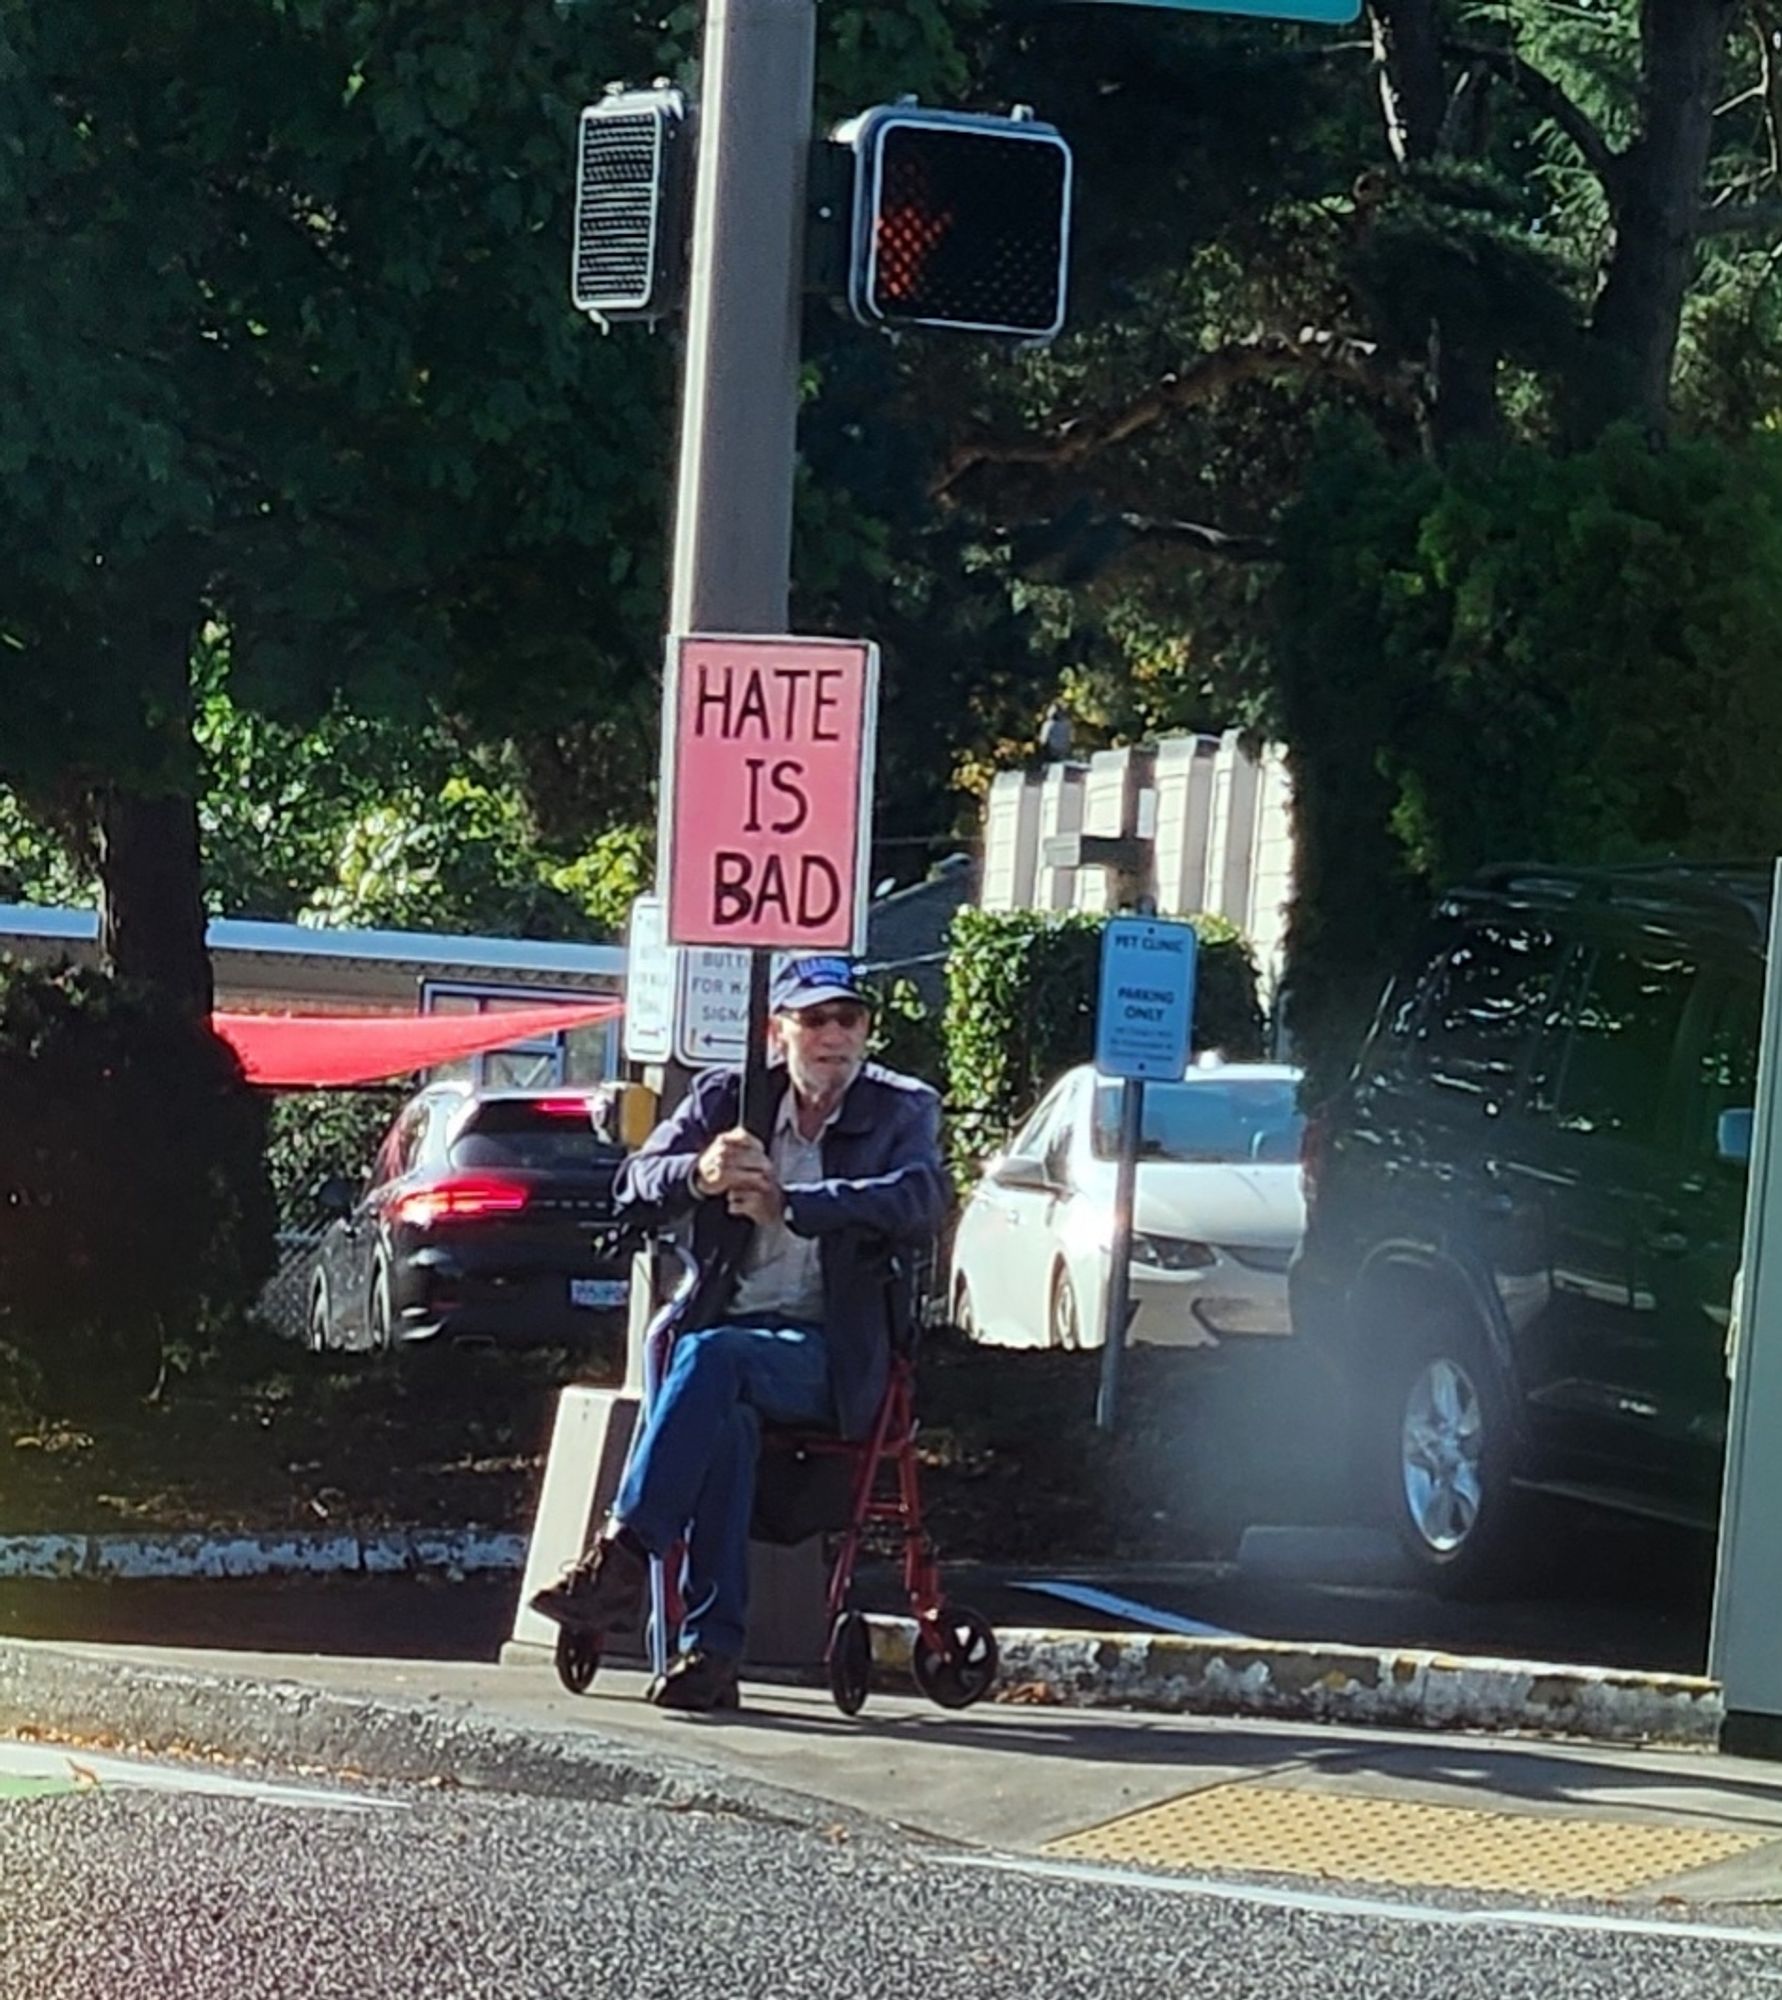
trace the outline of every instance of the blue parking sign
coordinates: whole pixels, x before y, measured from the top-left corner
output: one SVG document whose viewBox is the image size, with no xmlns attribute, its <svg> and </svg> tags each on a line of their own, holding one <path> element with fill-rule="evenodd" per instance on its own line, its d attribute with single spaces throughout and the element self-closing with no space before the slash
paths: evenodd
<svg viewBox="0 0 1782 2000">
<path fill-rule="evenodd" d="M 1095 1066 L 1103 1076 L 1136 1080 L 1180 1080 L 1185 1073 L 1189 1056 L 1198 936 L 1188 924 L 1145 918 L 1114 918 L 1103 932 Z"/>
</svg>

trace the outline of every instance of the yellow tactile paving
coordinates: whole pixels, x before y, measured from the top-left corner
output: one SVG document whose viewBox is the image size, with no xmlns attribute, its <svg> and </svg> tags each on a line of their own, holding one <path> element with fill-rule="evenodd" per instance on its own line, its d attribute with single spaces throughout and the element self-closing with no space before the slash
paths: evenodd
<svg viewBox="0 0 1782 2000">
<path fill-rule="evenodd" d="M 1446 1887 L 1554 1896 L 1601 1897 L 1627 1893 L 1670 1876 L 1741 1855 L 1777 1837 L 1773 1832 L 1744 1833 L 1569 1817 L 1504 1813 L 1239 1783 L 1190 1794 L 1054 1841 L 1044 1851 L 1074 1858 L 1185 1870 L 1259 1871 L 1408 1887 Z"/>
</svg>

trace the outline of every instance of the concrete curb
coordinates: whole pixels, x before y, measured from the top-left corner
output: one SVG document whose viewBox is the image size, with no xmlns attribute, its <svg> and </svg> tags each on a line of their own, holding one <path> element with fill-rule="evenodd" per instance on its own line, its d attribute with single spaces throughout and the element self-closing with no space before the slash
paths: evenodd
<svg viewBox="0 0 1782 2000">
<path fill-rule="evenodd" d="M 1006 1703 L 1268 1718 L 1309 1723 L 1501 1732 L 1580 1738 L 1607 1744 L 1715 1748 L 1725 1717 L 1719 1685 L 1700 1677 L 1389 1649 L 1134 1633 L 1089 1633 L 1041 1629 L 1000 1630 L 1002 1669 L 993 1699 Z M 294 1576 L 436 1574 L 448 1580 L 524 1569 L 528 1538 L 514 1532 L 463 1528 L 356 1534 L 129 1536 L 48 1535 L 0 1537 L 0 1580 L 111 1581 Z M 875 1666 L 889 1683 L 907 1682 L 914 1627 L 910 1620 L 873 1616 Z"/>
<path fill-rule="evenodd" d="M 1719 1684 L 1701 1677 L 1357 1647 L 1136 1634 L 1000 1629 L 1001 1671 L 991 1698 L 1003 1703 L 1264 1718 L 1309 1723 L 1569 1737 L 1622 1746 L 1716 1748 L 1725 1713 Z M 874 1666 L 888 1681 L 907 1678 L 915 1625 L 907 1619 L 873 1618 Z"/>
<path fill-rule="evenodd" d="M 784 1826 L 866 1833 L 880 1829 L 867 1815 L 683 1758 L 627 1745 L 585 1726 L 515 1725 L 492 1719 L 466 1702 L 437 1697 L 407 1701 L 338 1692 L 307 1685 L 130 1660 L 115 1650 L 0 1639 L 0 1736 L 117 1752 L 240 1762 L 287 1773 L 339 1775 L 613 1805 L 708 1811 Z"/>
<path fill-rule="evenodd" d="M 523 1571 L 528 1537 L 517 1532 L 468 1528 L 398 1530 L 363 1536 L 352 1532 L 300 1531 L 270 1534 L 104 1535 L 50 1534 L 0 1537 L 0 1580 L 79 1581 L 267 1577 L 288 1575 L 440 1573 L 453 1580 L 477 1573 Z"/>
</svg>

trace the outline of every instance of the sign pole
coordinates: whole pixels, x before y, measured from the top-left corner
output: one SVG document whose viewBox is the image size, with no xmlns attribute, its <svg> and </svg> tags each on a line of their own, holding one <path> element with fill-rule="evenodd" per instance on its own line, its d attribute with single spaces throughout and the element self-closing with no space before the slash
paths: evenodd
<svg viewBox="0 0 1782 2000">
<path fill-rule="evenodd" d="M 698 632 L 769 633 L 784 631 L 788 616 L 801 320 L 805 187 L 815 68 L 816 0 L 708 0 L 699 106 L 698 167 L 692 236 L 669 610 L 670 635 Z"/>
<path fill-rule="evenodd" d="M 802 295 L 805 183 L 814 88 L 816 0 L 709 0 L 703 44 L 698 150 L 668 620 L 671 637 L 695 632 L 776 633 L 788 621 Z M 767 959 L 753 953 L 744 1065 L 745 1119 L 753 1131 L 765 1072 Z"/>
<path fill-rule="evenodd" d="M 1190 925 L 1156 919 L 1148 896 L 1140 900 L 1140 914 L 1111 919 L 1103 932 L 1098 1000 L 1095 1066 L 1098 1077 L 1121 1079 L 1120 1116 L 1113 1218 L 1102 1317 L 1102 1358 L 1096 1414 L 1097 1429 L 1109 1434 L 1116 1428 L 1121 1370 L 1132 1316 L 1130 1285 L 1138 1166 L 1147 1080 L 1180 1081 L 1189 1059 L 1198 938 Z"/>
<path fill-rule="evenodd" d="M 1133 1216 L 1136 1193 L 1136 1169 L 1141 1138 L 1145 1085 L 1143 1079 L 1129 1078 L 1121 1082 L 1121 1114 L 1108 1280 L 1104 1297 L 1102 1361 L 1095 1422 L 1099 1430 L 1110 1433 L 1115 1429 L 1122 1362 L 1130 1317 L 1130 1282 Z"/>
<path fill-rule="evenodd" d="M 765 950 L 750 952 L 749 997 L 740 1104 L 744 1128 L 767 1145 L 770 1135 L 766 1039 L 768 1019 L 770 956 Z"/>
</svg>

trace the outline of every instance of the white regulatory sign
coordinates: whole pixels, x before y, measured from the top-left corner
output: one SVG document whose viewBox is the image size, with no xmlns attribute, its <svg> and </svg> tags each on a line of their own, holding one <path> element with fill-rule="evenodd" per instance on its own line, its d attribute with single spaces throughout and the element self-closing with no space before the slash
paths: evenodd
<svg viewBox="0 0 1782 2000">
<path fill-rule="evenodd" d="M 666 915 L 661 897 L 649 893 L 634 900 L 628 932 L 624 1050 L 627 1060 L 643 1065 L 675 1060 L 695 1069 L 741 1063 L 746 1039 L 749 954 L 744 951 L 672 947 L 666 941 Z"/>
<path fill-rule="evenodd" d="M 637 897 L 632 906 L 627 933 L 626 994 L 622 1045 L 626 1059 L 637 1064 L 658 1064 L 672 1059 L 675 1005 L 676 955 L 666 943 L 665 915 L 660 898 L 648 894 Z"/>
<path fill-rule="evenodd" d="M 678 948 L 679 967 L 676 1042 L 678 1059 L 693 1068 L 742 1063 L 746 1043 L 750 954 L 744 951 L 694 948 Z"/>
<path fill-rule="evenodd" d="M 1185 1073 L 1189 1056 L 1198 935 L 1188 924 L 1141 918 L 1114 918 L 1103 932 L 1095 1067 L 1104 1076 L 1137 1080 L 1180 1080 Z"/>
</svg>

